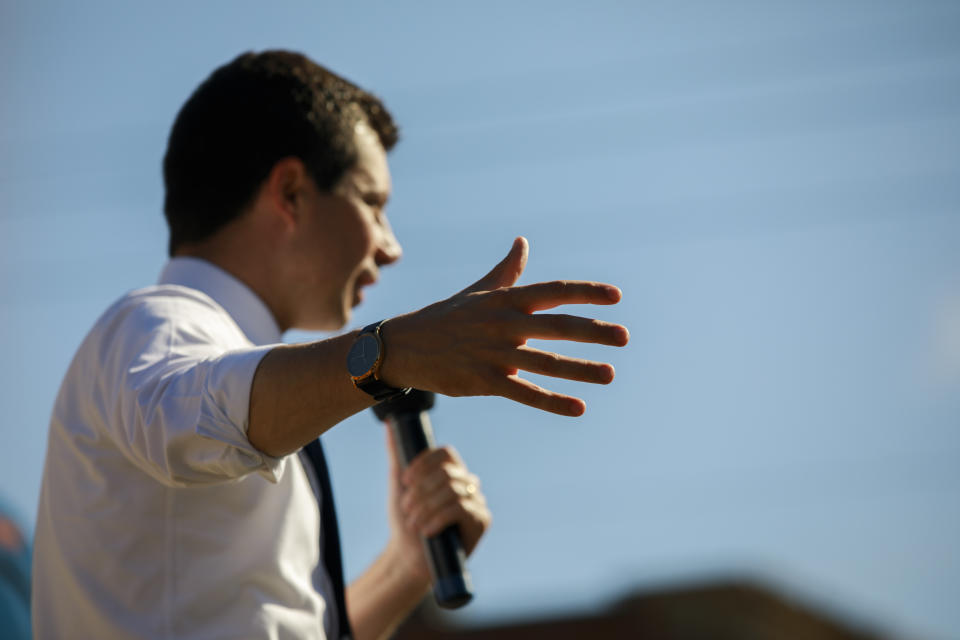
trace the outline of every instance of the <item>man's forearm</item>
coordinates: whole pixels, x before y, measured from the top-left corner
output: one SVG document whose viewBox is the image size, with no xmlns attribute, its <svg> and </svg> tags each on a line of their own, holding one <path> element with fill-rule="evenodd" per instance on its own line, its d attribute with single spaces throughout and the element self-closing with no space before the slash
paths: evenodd
<svg viewBox="0 0 960 640">
<path fill-rule="evenodd" d="M 264 356 L 255 374 L 251 389 L 248 432 L 248 438 L 253 445 L 266 454 L 277 457 L 294 452 L 346 418 L 374 404 L 373 398 L 355 387 L 346 370 L 347 353 L 358 332 L 354 332 L 313 343 L 277 347 Z"/>
<path fill-rule="evenodd" d="M 376 640 L 388 637 L 424 597 L 430 585 L 407 568 L 401 553 L 389 548 L 359 577 L 347 587 L 346 602 L 355 640 Z"/>
</svg>

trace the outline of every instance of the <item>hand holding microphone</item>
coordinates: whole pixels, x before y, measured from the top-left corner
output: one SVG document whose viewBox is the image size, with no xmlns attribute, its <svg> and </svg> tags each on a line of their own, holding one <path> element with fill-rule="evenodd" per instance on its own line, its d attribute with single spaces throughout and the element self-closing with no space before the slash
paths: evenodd
<svg viewBox="0 0 960 640">
<path fill-rule="evenodd" d="M 427 410 L 433 406 L 434 393 L 412 390 L 409 394 L 377 404 L 373 409 L 379 419 L 385 421 L 392 433 L 398 459 L 405 470 L 422 451 L 433 450 L 433 459 L 418 461 L 420 467 L 425 461 L 433 464 L 452 453 L 455 460 L 449 461 L 453 470 L 467 473 L 452 450 L 434 449 L 435 444 Z M 422 538 L 423 548 L 433 581 L 433 592 L 438 605 L 445 608 L 457 608 L 469 602 L 473 595 L 470 577 L 465 567 L 466 553 L 460 531 L 456 524 L 450 524 L 434 535 Z M 451 477 L 447 486 L 443 487 L 437 497 L 444 499 L 445 491 L 459 501 L 451 501 L 436 515 L 449 516 L 452 512 L 469 513 L 468 508 L 477 509 L 478 496 L 476 484 L 471 481 L 464 483 L 461 477 Z M 489 513 L 483 504 L 479 503 L 481 513 L 470 514 L 480 521 L 481 532 L 489 522 Z M 468 527 L 468 542 L 474 543 L 479 533 Z"/>
</svg>

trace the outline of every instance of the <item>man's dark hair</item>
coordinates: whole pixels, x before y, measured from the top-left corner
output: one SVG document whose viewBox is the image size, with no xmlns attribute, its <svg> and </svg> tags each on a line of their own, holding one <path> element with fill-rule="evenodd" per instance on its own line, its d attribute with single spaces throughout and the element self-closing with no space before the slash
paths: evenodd
<svg viewBox="0 0 960 640">
<path fill-rule="evenodd" d="M 284 51 L 267 51 L 260 53 L 245 53 L 213 72 L 192 94 L 180 111 L 172 127 L 163 164 L 165 191 L 164 211 L 170 230 L 169 252 L 172 256 L 182 244 L 204 240 L 242 213 L 277 162 L 286 157 L 300 158 L 320 190 L 330 190 L 358 158 L 353 134 L 358 121 L 365 119 L 377 134 L 387 152 L 395 145 L 399 134 L 391 116 L 379 99 L 299 53 Z"/>
</svg>

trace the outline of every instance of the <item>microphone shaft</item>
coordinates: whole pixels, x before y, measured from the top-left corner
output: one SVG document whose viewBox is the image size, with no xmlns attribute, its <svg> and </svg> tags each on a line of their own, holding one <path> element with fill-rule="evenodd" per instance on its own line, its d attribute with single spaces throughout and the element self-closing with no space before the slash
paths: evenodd
<svg viewBox="0 0 960 640">
<path fill-rule="evenodd" d="M 424 544 L 433 577 L 434 595 L 439 606 L 451 609 L 460 607 L 468 603 L 473 597 L 471 581 L 466 568 L 466 556 L 458 528 L 454 525 L 450 525 L 438 534 L 424 539 Z M 387 421 L 399 449 L 400 456 L 404 469 L 422 451 L 435 447 L 435 442 L 431 425 L 426 411 L 400 411 L 387 415 Z"/>
</svg>

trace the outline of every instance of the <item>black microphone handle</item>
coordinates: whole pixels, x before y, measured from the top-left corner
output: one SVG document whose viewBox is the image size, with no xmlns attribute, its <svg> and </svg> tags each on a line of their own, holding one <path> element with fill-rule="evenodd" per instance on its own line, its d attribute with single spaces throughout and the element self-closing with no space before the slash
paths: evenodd
<svg viewBox="0 0 960 640">
<path fill-rule="evenodd" d="M 456 525 L 450 525 L 438 534 L 423 539 L 433 579 L 433 590 L 436 602 L 441 607 L 451 609 L 462 607 L 472 599 L 473 595 L 471 580 L 466 567 L 466 556 L 461 539 L 459 530 Z M 426 411 L 399 411 L 386 415 L 386 420 L 393 431 L 404 469 L 421 451 L 434 447 L 435 443 L 431 426 Z"/>
</svg>

